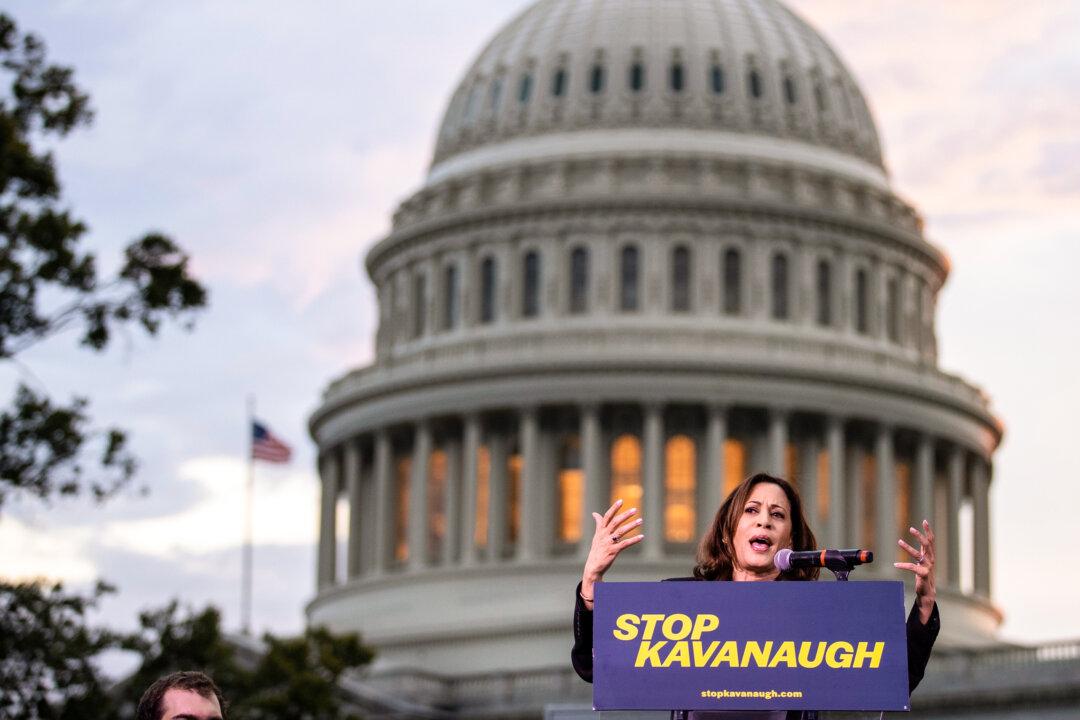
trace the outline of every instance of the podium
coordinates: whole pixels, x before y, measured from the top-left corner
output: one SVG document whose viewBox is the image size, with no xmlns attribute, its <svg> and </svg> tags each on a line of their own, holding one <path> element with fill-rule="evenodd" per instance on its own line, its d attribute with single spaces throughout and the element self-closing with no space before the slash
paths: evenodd
<svg viewBox="0 0 1080 720">
<path fill-rule="evenodd" d="M 597 584 L 594 614 L 593 706 L 597 710 L 792 710 L 909 711 L 904 589 L 900 581 L 877 582 L 686 582 Z"/>
</svg>

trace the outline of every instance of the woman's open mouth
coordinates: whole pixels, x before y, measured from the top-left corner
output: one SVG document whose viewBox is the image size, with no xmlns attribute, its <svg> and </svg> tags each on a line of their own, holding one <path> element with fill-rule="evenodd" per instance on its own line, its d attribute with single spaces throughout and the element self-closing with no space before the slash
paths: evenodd
<svg viewBox="0 0 1080 720">
<path fill-rule="evenodd" d="M 771 539 L 764 535 L 760 535 L 751 538 L 750 543 L 751 547 L 754 551 L 763 553 L 768 551 L 773 544 Z"/>
</svg>

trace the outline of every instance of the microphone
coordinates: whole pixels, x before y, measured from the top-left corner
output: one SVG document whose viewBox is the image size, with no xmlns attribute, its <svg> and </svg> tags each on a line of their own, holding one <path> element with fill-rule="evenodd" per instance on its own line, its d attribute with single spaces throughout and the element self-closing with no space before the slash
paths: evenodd
<svg viewBox="0 0 1080 720">
<path fill-rule="evenodd" d="M 795 568 L 823 567 L 833 570 L 850 570 L 857 565 L 873 562 L 873 552 L 869 550 L 853 549 L 836 550 L 832 549 L 805 551 L 795 551 L 785 548 L 778 551 L 774 557 L 774 566 L 782 572 Z"/>
</svg>

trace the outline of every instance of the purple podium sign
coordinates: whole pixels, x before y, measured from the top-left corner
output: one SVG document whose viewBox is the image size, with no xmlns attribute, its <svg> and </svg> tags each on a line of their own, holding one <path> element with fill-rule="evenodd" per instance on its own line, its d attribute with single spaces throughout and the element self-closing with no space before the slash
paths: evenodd
<svg viewBox="0 0 1080 720">
<path fill-rule="evenodd" d="M 594 709 L 602 710 L 909 710 L 903 583 L 893 582 L 708 582 L 598 583 L 596 589 L 594 624 Z"/>
</svg>

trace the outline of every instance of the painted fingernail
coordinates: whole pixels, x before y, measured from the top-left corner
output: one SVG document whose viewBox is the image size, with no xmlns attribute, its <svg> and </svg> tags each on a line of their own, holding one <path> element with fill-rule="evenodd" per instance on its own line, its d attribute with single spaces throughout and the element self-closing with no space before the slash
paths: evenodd
<svg viewBox="0 0 1080 720">
<path fill-rule="evenodd" d="M 895 563 L 894 561 L 893 565 L 898 568 L 900 567 L 900 563 Z"/>
</svg>

